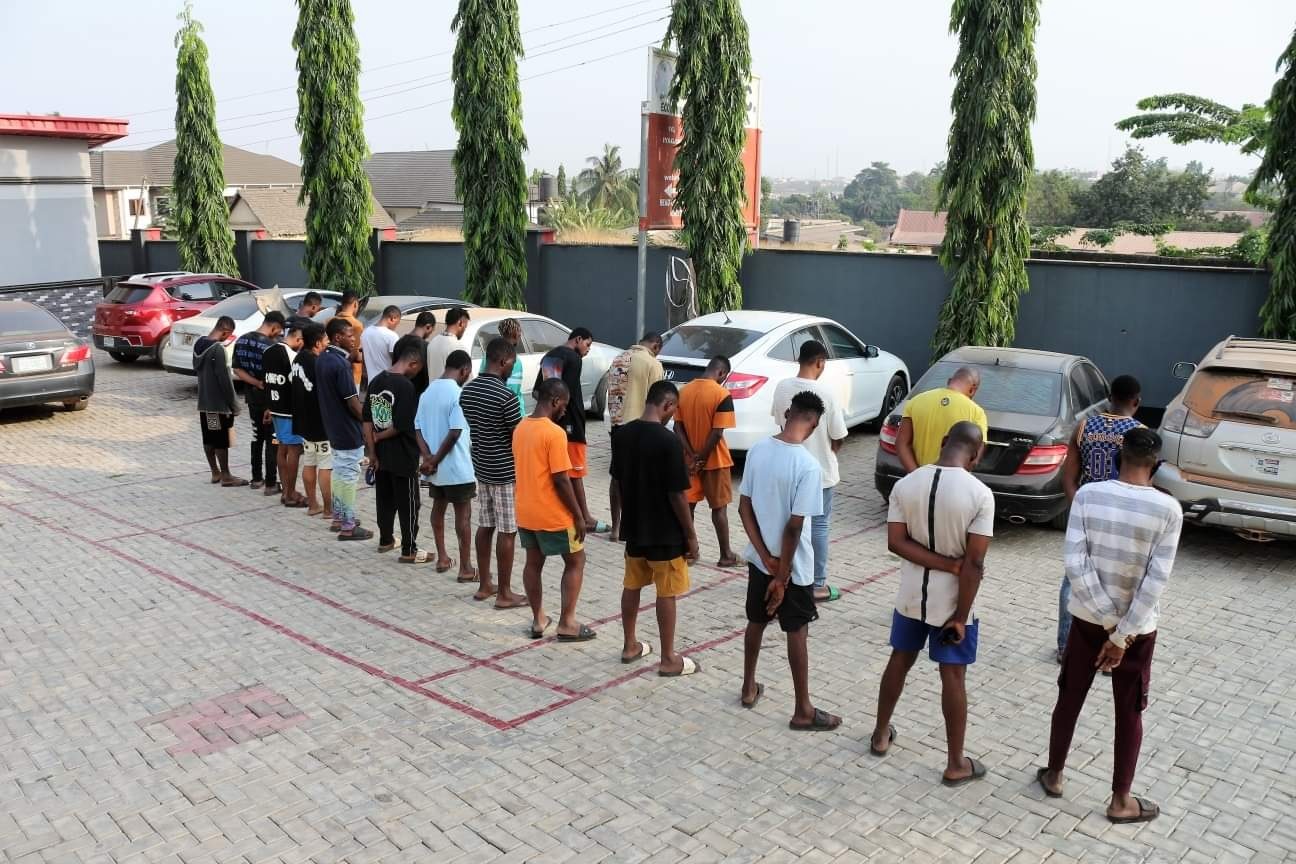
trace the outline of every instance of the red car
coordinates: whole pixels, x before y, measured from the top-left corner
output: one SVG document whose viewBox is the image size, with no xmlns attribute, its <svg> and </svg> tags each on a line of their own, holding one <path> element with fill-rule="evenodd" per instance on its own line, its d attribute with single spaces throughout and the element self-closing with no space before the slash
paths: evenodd
<svg viewBox="0 0 1296 864">
<path fill-rule="evenodd" d="M 93 345 L 106 351 L 118 362 L 130 363 L 143 356 L 157 363 L 175 321 L 198 315 L 214 304 L 234 294 L 257 289 L 257 285 L 232 277 L 219 274 L 197 274 L 179 271 L 137 274 L 119 282 L 96 307 L 93 328 Z"/>
</svg>

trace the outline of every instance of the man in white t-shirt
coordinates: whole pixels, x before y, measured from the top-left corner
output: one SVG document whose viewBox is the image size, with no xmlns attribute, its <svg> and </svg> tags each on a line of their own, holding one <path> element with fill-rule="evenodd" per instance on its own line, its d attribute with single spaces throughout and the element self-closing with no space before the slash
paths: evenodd
<svg viewBox="0 0 1296 864">
<path fill-rule="evenodd" d="M 361 346 L 365 369 L 366 383 L 373 380 L 377 375 L 390 369 L 392 365 L 392 351 L 398 339 L 396 329 L 402 317 L 400 307 L 390 304 L 384 309 L 378 322 L 364 329 L 361 336 Z"/>
<path fill-rule="evenodd" d="M 765 628 L 776 617 L 787 638 L 787 649 L 795 693 L 795 709 L 789 724 L 793 730 L 828 731 L 839 727 L 841 718 L 815 707 L 810 699 L 808 681 L 808 625 L 817 618 L 813 589 L 813 556 L 810 539 L 810 519 L 819 514 L 822 504 L 822 488 L 819 465 L 802 444 L 816 429 L 824 410 L 822 399 L 806 391 L 793 397 L 782 433 L 758 442 L 748 453 L 740 489 L 740 516 L 749 541 L 745 554 L 750 574 L 745 608 L 748 621 L 744 643 L 744 677 L 740 703 L 747 708 L 755 706 L 765 688 L 756 681 L 756 668 Z"/>
<path fill-rule="evenodd" d="M 834 488 L 840 481 L 837 453 L 849 434 L 839 396 L 820 380 L 829 356 L 826 347 L 818 341 L 811 340 L 802 344 L 798 359 L 800 368 L 797 377 L 783 380 L 777 386 L 772 397 L 772 416 L 781 429 L 785 423 L 785 416 L 795 395 L 800 392 L 812 392 L 824 402 L 824 415 L 815 430 L 803 445 L 815 458 L 821 468 L 822 498 L 821 514 L 812 519 L 811 538 L 814 560 L 814 593 L 816 602 L 828 602 L 840 599 L 841 593 L 836 587 L 827 585 L 827 568 L 829 552 L 829 528 Z"/>
<path fill-rule="evenodd" d="M 938 462 L 921 467 L 902 478 L 892 490 L 888 518 L 888 548 L 903 559 L 890 639 L 893 652 L 883 675 L 870 750 L 876 757 L 887 754 L 897 734 L 890 722 L 909 671 L 926 643 L 930 658 L 939 664 L 948 751 L 942 785 L 958 787 L 986 775 L 985 765 L 963 755 L 967 716 L 965 669 L 976 660 L 978 623 L 971 609 L 982 578 L 985 555 L 993 533 L 994 501 L 991 491 L 970 472 L 984 443 L 979 427 L 969 420 L 953 424 L 943 440 Z"/>
<path fill-rule="evenodd" d="M 469 346 L 462 340 L 470 319 L 467 311 L 460 307 L 454 307 L 447 311 L 444 318 L 445 324 L 443 332 L 435 336 L 428 342 L 426 367 L 430 381 L 435 381 L 444 374 L 447 357 L 456 350 L 461 350 L 472 355 Z"/>
</svg>

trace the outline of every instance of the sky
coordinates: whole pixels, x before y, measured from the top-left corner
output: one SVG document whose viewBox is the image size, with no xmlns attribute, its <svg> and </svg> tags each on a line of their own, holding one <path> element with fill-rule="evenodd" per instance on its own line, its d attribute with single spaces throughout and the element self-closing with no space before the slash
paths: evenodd
<svg viewBox="0 0 1296 864">
<path fill-rule="evenodd" d="M 888 162 L 901 173 L 927 169 L 944 158 L 956 41 L 948 32 L 949 0 L 744 0 L 755 72 L 762 78 L 763 174 L 776 177 L 847 177 L 874 161 Z M 1264 101 L 1273 85 L 1275 62 L 1293 33 L 1296 11 L 1290 0 L 1043 0 L 1037 41 L 1039 113 L 1032 133 L 1037 167 L 1101 170 L 1123 151 L 1127 138 L 1113 123 L 1135 112 L 1138 98 L 1167 91 L 1199 94 L 1233 106 Z M 113 147 L 139 148 L 171 138 L 177 0 L 44 0 L 0 0 L 0 31 L 12 34 L 0 56 L 0 111 L 128 118 L 132 135 Z M 528 166 L 573 173 L 606 143 L 621 145 L 627 168 L 637 163 L 640 104 L 647 90 L 647 49 L 664 35 L 670 0 L 519 0 L 526 57 L 520 68 Z M 453 0 L 352 0 L 362 58 L 368 144 L 372 151 L 453 148 L 456 138 L 450 114 Z M 293 122 L 295 107 L 294 3 L 289 0 L 195 0 L 194 15 L 204 23 L 221 137 L 226 143 L 299 161 Z M 1252 171 L 1257 161 L 1223 145 L 1178 146 L 1162 140 L 1143 142 L 1148 155 L 1168 158 L 1173 167 L 1198 159 L 1219 176 Z"/>
</svg>

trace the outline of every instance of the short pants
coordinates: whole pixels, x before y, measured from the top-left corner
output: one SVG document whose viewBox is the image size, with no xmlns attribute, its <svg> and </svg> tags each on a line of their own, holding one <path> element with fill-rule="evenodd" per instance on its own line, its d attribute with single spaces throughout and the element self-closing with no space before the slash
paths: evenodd
<svg viewBox="0 0 1296 864">
<path fill-rule="evenodd" d="M 657 561 L 626 555 L 625 560 L 624 578 L 623 587 L 634 591 L 653 584 L 658 597 L 678 597 L 688 592 L 690 586 L 688 566 L 684 558 L 680 557 L 664 561 Z"/>
<path fill-rule="evenodd" d="M 556 531 L 534 531 L 519 527 L 518 533 L 523 549 L 538 549 L 544 556 L 571 554 L 582 551 L 583 545 L 576 537 L 574 527 Z"/>
<path fill-rule="evenodd" d="M 333 452 L 328 440 L 321 441 L 302 441 L 303 451 L 300 464 L 303 468 L 314 467 L 320 470 L 332 470 L 333 464 Z"/>
<path fill-rule="evenodd" d="M 438 485 L 434 483 L 430 486 L 430 498 L 435 501 L 446 501 L 453 504 L 470 502 L 476 495 L 476 484 L 471 482 L 462 484 Z"/>
<path fill-rule="evenodd" d="M 794 633 L 818 618 L 812 585 L 796 585 L 791 582 L 787 584 L 782 602 L 773 615 L 766 614 L 766 594 L 772 578 L 755 565 L 748 562 L 749 580 L 746 601 L 746 614 L 749 622 L 766 624 L 777 618 L 784 633 Z"/>
<path fill-rule="evenodd" d="M 568 449 L 569 460 L 572 466 L 567 475 L 572 479 L 578 479 L 583 478 L 588 475 L 587 453 L 587 445 L 583 443 L 568 442 Z"/>
<path fill-rule="evenodd" d="M 687 493 L 687 500 L 691 503 L 695 504 L 705 500 L 710 508 L 716 510 L 727 506 L 733 501 L 731 473 L 731 468 L 706 469 L 690 478 L 690 487 Z"/>
<path fill-rule="evenodd" d="M 214 449 L 226 449 L 230 447 L 231 432 L 234 422 L 234 415 L 229 414 L 206 412 L 199 412 L 200 425 L 203 445 Z"/>
<path fill-rule="evenodd" d="M 948 665 L 970 665 L 975 663 L 978 643 L 979 621 L 975 620 L 966 626 L 963 640 L 957 644 L 944 644 L 940 638 L 941 628 L 903 615 L 894 609 L 890 639 L 890 646 L 897 651 L 917 653 L 921 651 L 925 643 L 929 648 L 929 656 L 932 661 Z"/>
<path fill-rule="evenodd" d="M 515 502 L 515 483 L 495 484 L 480 482 L 477 485 L 477 519 L 480 527 L 496 529 L 503 534 L 517 534 Z"/>
<path fill-rule="evenodd" d="M 292 417 L 272 416 L 275 436 L 279 444 L 290 446 L 302 445 L 304 439 L 292 432 Z"/>
</svg>

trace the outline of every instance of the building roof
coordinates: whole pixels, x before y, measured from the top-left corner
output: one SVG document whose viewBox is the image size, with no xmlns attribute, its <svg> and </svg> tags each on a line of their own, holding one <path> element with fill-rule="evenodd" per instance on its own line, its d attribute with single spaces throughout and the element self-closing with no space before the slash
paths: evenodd
<svg viewBox="0 0 1296 864">
<path fill-rule="evenodd" d="M 837 245 L 842 235 L 846 235 L 849 240 L 865 233 L 863 228 L 843 220 L 824 220 L 800 219 L 799 238 L 797 242 L 801 244 Z M 762 243 L 778 244 L 783 242 L 784 218 L 769 218 L 766 224 L 766 231 L 762 236 Z"/>
<path fill-rule="evenodd" d="M 400 221 L 396 226 L 399 232 L 412 232 L 430 228 L 461 228 L 463 223 L 463 210 L 424 210 L 416 214 Z"/>
<path fill-rule="evenodd" d="M 364 164 L 374 195 L 384 207 L 423 207 L 430 203 L 452 204 L 458 202 L 455 192 L 455 176 L 452 163 L 454 150 L 425 150 L 421 151 L 398 151 L 373 153 Z"/>
<path fill-rule="evenodd" d="M 943 211 L 936 212 L 901 209 L 890 237 L 890 245 L 898 246 L 936 247 L 941 245 L 945 234 L 947 213 Z"/>
<path fill-rule="evenodd" d="M 239 191 L 231 205 L 232 216 L 231 227 L 263 230 L 271 237 L 300 237 L 306 234 L 306 206 L 298 203 L 298 188 L 246 188 Z M 386 212 L 371 195 L 372 206 L 368 224 L 375 229 L 389 229 L 396 227 Z"/>
<path fill-rule="evenodd" d="M 151 186 L 166 187 L 171 186 L 176 143 L 172 140 L 144 150 L 99 150 L 90 152 L 92 185 L 96 187 L 124 187 L 139 186 L 145 177 Z M 223 144 L 224 179 L 227 186 L 240 187 L 247 185 L 301 185 L 300 165 L 269 155 L 256 153 Z"/>
<path fill-rule="evenodd" d="M 0 114 L 0 135 L 40 137 L 84 140 L 89 147 L 98 147 L 108 142 L 118 140 L 127 134 L 128 121 L 108 118 L 74 117 L 59 115 Z"/>
</svg>

